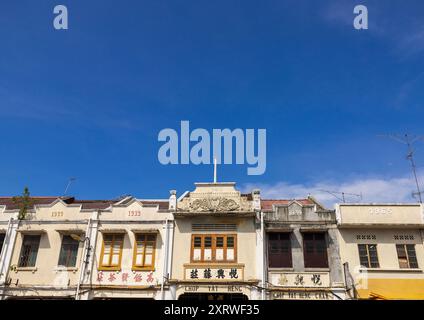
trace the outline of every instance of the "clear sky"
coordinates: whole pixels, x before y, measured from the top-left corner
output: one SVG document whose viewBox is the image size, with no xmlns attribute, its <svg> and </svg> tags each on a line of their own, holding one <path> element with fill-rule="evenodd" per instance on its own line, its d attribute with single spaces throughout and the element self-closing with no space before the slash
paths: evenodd
<svg viewBox="0 0 424 320">
<path fill-rule="evenodd" d="M 218 180 L 235 181 L 243 191 L 260 185 L 265 195 L 273 197 L 306 196 L 309 191 L 327 201 L 332 198 L 318 193 L 318 188 L 364 194 L 364 200 L 413 201 L 410 195 L 414 188 L 403 145 L 376 135 L 390 133 L 423 133 L 424 99 L 424 6 L 423 0 L 347 1 L 337 0 L 303 1 L 287 0 L 141 1 L 2 0 L 0 6 L 0 126 L 1 144 L 0 195 L 16 195 L 27 185 L 33 195 L 62 195 L 69 177 L 78 178 L 68 191 L 79 198 L 114 198 L 124 194 L 145 198 L 168 197 L 169 189 L 177 189 L 178 194 L 193 189 L 193 182 L 212 181 L 212 165 L 161 165 L 157 159 L 159 131 L 165 128 L 179 128 L 180 120 L 189 120 L 192 128 L 256 128 L 267 128 L 267 170 L 263 176 L 247 176 L 245 165 L 221 165 L 218 171 Z M 353 28 L 353 7 L 358 4 L 368 5 L 370 29 L 358 31 Z M 69 11 L 69 29 L 58 31 L 53 28 L 53 7 L 59 4 L 65 4 Z M 416 159 L 420 168 L 424 165 L 424 141 L 417 143 Z"/>
</svg>

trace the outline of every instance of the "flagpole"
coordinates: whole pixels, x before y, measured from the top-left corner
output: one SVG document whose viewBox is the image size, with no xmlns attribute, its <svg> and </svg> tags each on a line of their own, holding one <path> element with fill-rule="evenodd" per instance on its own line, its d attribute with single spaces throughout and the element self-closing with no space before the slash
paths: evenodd
<svg viewBox="0 0 424 320">
<path fill-rule="evenodd" d="M 214 160 L 214 183 L 217 183 L 217 161 L 215 157 Z"/>
</svg>

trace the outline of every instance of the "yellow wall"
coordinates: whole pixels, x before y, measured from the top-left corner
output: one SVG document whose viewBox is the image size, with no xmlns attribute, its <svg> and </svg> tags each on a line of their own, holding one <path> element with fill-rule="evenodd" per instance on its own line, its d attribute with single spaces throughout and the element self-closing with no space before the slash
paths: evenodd
<svg viewBox="0 0 424 320">
<path fill-rule="evenodd" d="M 364 299 L 424 299 L 424 279 L 368 279 L 368 289 L 359 289 L 358 292 L 359 298 Z"/>
</svg>

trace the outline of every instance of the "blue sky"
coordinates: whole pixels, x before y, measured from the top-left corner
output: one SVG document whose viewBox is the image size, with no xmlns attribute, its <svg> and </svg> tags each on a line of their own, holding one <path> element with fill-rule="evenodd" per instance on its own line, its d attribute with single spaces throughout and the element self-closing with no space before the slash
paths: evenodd
<svg viewBox="0 0 424 320">
<path fill-rule="evenodd" d="M 365 200 L 384 200 L 411 201 L 412 183 L 403 145 L 377 136 L 386 133 L 423 133 L 424 94 L 424 2 L 419 0 L 353 1 L 330 0 L 312 1 L 232 1 L 96 1 L 18 1 L 2 1 L 0 8 L 0 120 L 1 148 L 0 195 L 16 195 L 28 184 L 33 195 L 61 195 L 69 177 L 77 177 L 69 192 L 80 198 L 115 198 L 125 193 L 144 198 L 167 197 L 169 189 L 192 190 L 194 181 L 212 181 L 212 167 L 204 165 L 161 165 L 157 159 L 159 131 L 165 128 L 179 128 L 180 120 L 189 120 L 192 128 L 263 128 L 267 129 L 267 170 L 263 176 L 248 176 L 244 165 L 224 165 L 219 167 L 218 180 L 235 181 L 244 190 L 260 185 L 266 195 L 274 197 L 306 196 L 322 187 L 364 194 Z M 59 32 L 53 28 L 53 7 L 58 4 L 67 5 L 69 12 L 69 30 Z M 358 4 L 367 4 L 369 12 L 369 29 L 360 31 L 353 29 L 353 7 Z M 424 165 L 424 141 L 417 144 L 416 156 L 419 167 Z"/>
</svg>

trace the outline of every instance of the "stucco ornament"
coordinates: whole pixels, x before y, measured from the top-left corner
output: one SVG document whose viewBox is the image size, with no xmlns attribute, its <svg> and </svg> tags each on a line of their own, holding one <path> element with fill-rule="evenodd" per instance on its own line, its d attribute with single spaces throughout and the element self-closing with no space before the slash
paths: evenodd
<svg viewBox="0 0 424 320">
<path fill-rule="evenodd" d="M 218 212 L 225 211 L 234 211 L 240 208 L 240 205 L 236 201 L 222 197 L 215 197 L 211 198 L 196 199 L 190 203 L 190 209 L 196 211 L 210 211 L 215 212 L 220 211 Z"/>
<path fill-rule="evenodd" d="M 281 274 L 279 279 L 278 282 L 279 285 L 287 285 L 288 281 L 287 277 L 283 274 Z"/>
</svg>

